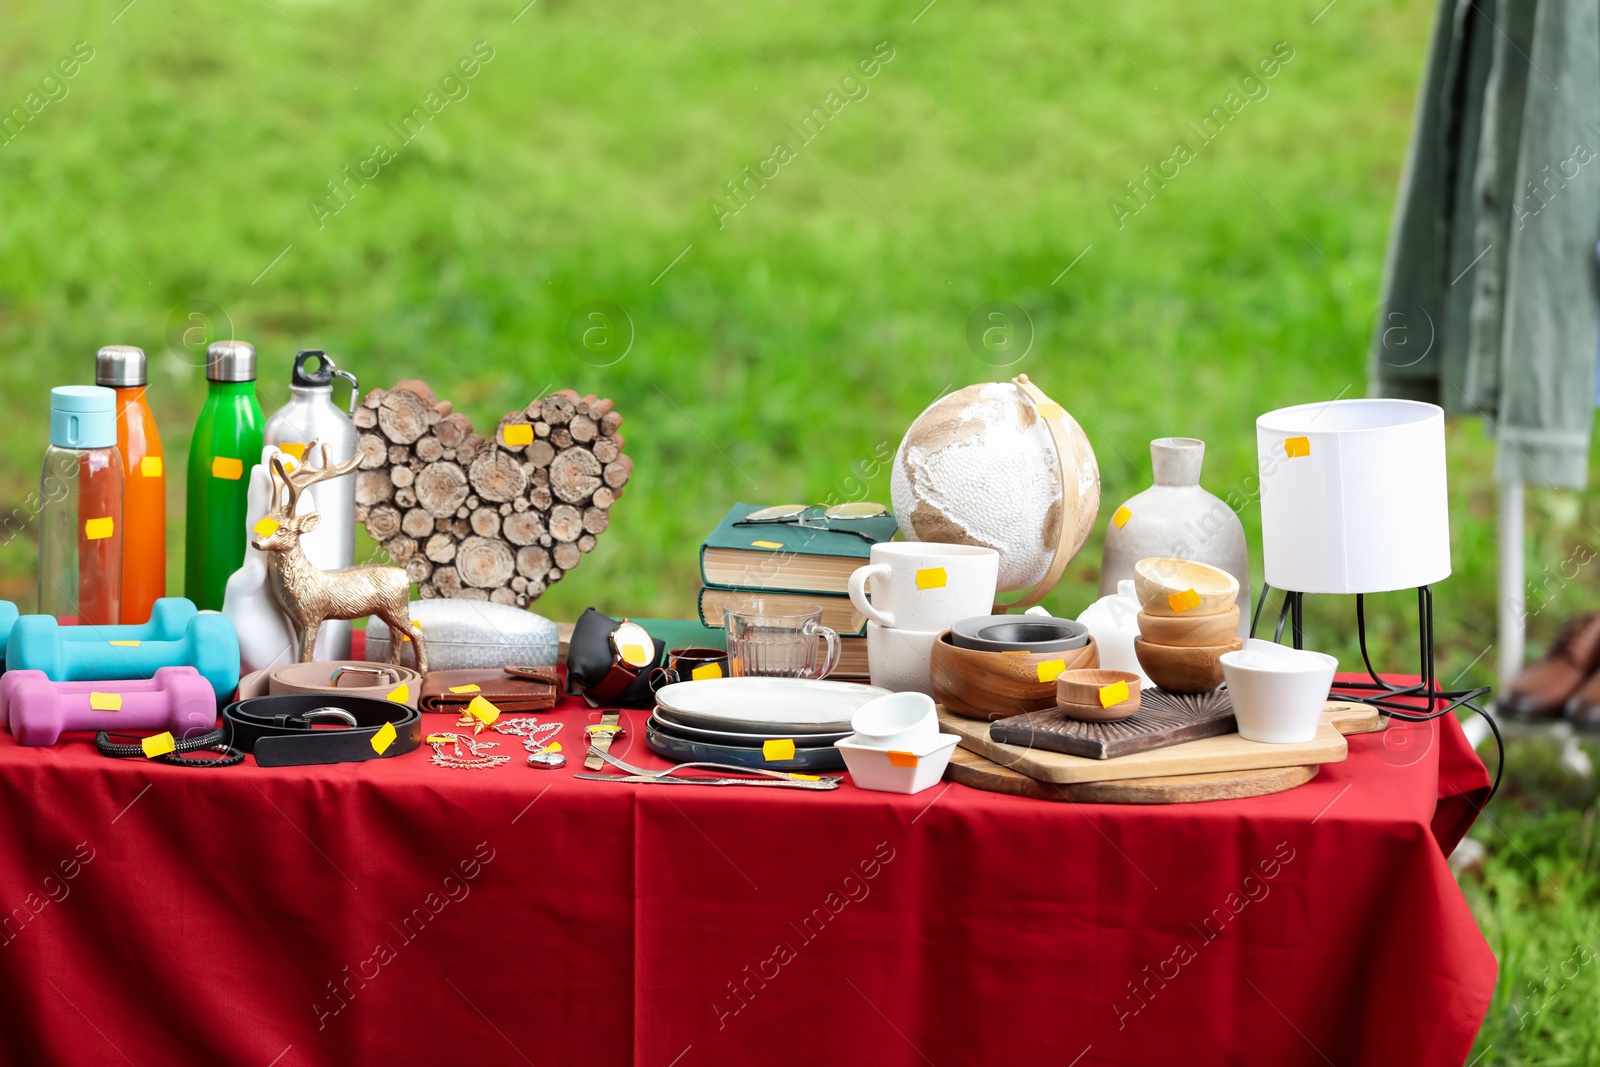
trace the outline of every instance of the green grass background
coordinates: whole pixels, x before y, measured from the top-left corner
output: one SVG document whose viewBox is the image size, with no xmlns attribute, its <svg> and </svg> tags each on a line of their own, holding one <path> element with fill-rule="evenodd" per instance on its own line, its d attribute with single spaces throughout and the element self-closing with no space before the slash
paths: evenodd
<svg viewBox="0 0 1600 1067">
<path fill-rule="evenodd" d="M 1088 5 L 941 0 L 742 4 L 718 0 L 425 4 L 257 0 L 227 7 L 176 0 L 10 6 L 0 44 L 0 108 L 17 107 L 78 40 L 95 56 L 0 154 L 0 501 L 9 512 L 36 482 L 51 384 L 88 380 L 99 344 L 138 343 L 152 355 L 152 395 L 175 474 L 204 389 L 198 350 L 230 332 L 259 346 L 265 408 L 282 403 L 293 352 L 322 346 L 370 387 L 421 376 L 485 427 L 551 384 L 615 398 L 637 470 L 597 551 L 538 604 L 549 616 L 570 619 L 590 603 L 617 614 L 692 615 L 698 541 L 732 502 L 888 496 L 887 470 L 853 481 L 942 390 L 1024 371 L 1081 419 L 1099 455 L 1105 503 L 1098 530 L 1046 604 L 1074 615 L 1092 598 L 1104 525 L 1116 503 L 1149 484 L 1148 439 L 1177 433 L 1207 440 L 1206 486 L 1227 497 L 1254 471 L 1254 416 L 1281 405 L 1362 393 L 1385 244 L 1432 12 L 1428 4 L 1387 2 Z M 1470 890 L 1506 966 L 1501 1004 L 1527 994 L 1528 976 L 1596 941 L 1592 785 L 1539 792 L 1550 766 L 1483 833 L 1490 859 Z M 1490 681 L 1495 615 L 1492 444 L 1475 421 L 1451 426 L 1455 576 L 1437 591 L 1445 678 Z M 1536 647 L 1565 613 L 1592 605 L 1590 576 L 1562 564 L 1591 539 L 1590 496 L 1534 492 L 1530 502 L 1530 622 Z M 1487 1027 L 1482 1063 L 1596 1062 L 1593 967 L 1540 1011 L 1541 1029 Z M 1035 334 L 1020 363 L 994 368 L 966 340 L 969 316 L 992 299 L 1023 307 Z M 568 342 L 574 309 L 600 299 L 625 309 L 634 339 L 624 359 L 603 368 Z M 1281 41 L 1295 56 L 1212 144 L 1200 146 L 1182 126 L 1216 106 Z M 788 130 L 883 41 L 895 50 L 868 88 L 807 145 Z M 480 40 L 494 57 L 409 145 L 391 131 Z M 1117 221 L 1108 203 L 1183 137 L 1198 153 L 1138 214 Z M 782 139 L 796 156 L 721 227 L 709 202 Z M 399 154 L 321 226 L 311 203 L 382 140 Z M 0 592 L 31 601 L 35 547 L 26 536 L 0 546 Z M 1313 639 L 1354 663 L 1347 604 L 1312 605 Z M 1409 601 L 1400 597 L 1375 608 L 1397 668 L 1408 664 Z M 171 478 L 171 573 L 182 575 L 182 477 Z M 1258 550 L 1259 513 L 1241 514 Z"/>
</svg>

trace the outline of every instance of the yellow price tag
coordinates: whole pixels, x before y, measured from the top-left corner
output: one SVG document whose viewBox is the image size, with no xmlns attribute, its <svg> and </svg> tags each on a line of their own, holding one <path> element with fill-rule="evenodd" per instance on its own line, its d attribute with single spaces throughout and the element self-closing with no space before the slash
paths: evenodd
<svg viewBox="0 0 1600 1067">
<path fill-rule="evenodd" d="M 762 540 L 752 541 L 751 546 L 756 547 L 770 549 L 781 549 L 785 546 L 782 543 Z"/>
<path fill-rule="evenodd" d="M 270 537 L 279 529 L 281 524 L 276 520 L 268 516 L 264 516 L 261 520 L 252 527 L 253 532 L 259 536 L 265 538 Z"/>
<path fill-rule="evenodd" d="M 164 473 L 164 465 L 162 457 L 156 456 L 147 456 L 142 459 L 140 465 L 140 473 L 143 477 L 150 478 L 162 477 Z"/>
<path fill-rule="evenodd" d="M 1041 418 L 1061 418 L 1064 414 L 1064 409 L 1057 403 L 1047 401 L 1037 404 L 1037 412 Z"/>
<path fill-rule="evenodd" d="M 559 752 L 563 749 L 559 742 L 552 742 L 542 750 L 542 751 L 553 753 Z"/>
<path fill-rule="evenodd" d="M 404 683 L 387 694 L 386 699 L 392 702 L 404 704 L 408 702 L 410 698 L 409 685 Z"/>
<path fill-rule="evenodd" d="M 279 451 L 288 455 L 297 461 L 303 460 L 307 445 L 301 442 L 284 442 L 277 445 Z"/>
<path fill-rule="evenodd" d="M 691 672 L 691 680 L 703 680 L 718 679 L 724 676 L 720 663 L 708 663 L 695 668 Z"/>
<path fill-rule="evenodd" d="M 1112 523 L 1119 529 L 1123 527 L 1131 518 L 1131 511 L 1125 506 L 1120 506 L 1112 517 Z"/>
<path fill-rule="evenodd" d="M 411 622 L 412 626 L 420 632 L 422 628 L 420 621 L 413 619 Z M 402 642 L 409 642 L 412 640 L 409 634 L 403 633 L 399 635 Z"/>
<path fill-rule="evenodd" d="M 889 750 L 887 754 L 891 765 L 895 767 L 914 768 L 918 766 L 918 757 L 913 753 L 906 751 Z"/>
<path fill-rule="evenodd" d="M 243 475 L 243 461 L 237 458 L 225 457 L 218 456 L 213 459 L 211 471 L 213 477 L 218 479 L 236 481 L 241 479 Z"/>
<path fill-rule="evenodd" d="M 142 643 L 137 640 L 112 640 L 108 643 L 113 646 L 122 647 L 139 647 Z"/>
<path fill-rule="evenodd" d="M 916 584 L 920 590 L 926 590 L 947 587 L 947 573 L 944 567 L 919 568 L 915 575 Z"/>
<path fill-rule="evenodd" d="M 1066 668 L 1065 659 L 1054 659 L 1038 663 L 1036 670 L 1037 678 L 1040 683 L 1054 682 Z"/>
<path fill-rule="evenodd" d="M 794 760 L 796 748 L 793 739 L 775 739 L 766 741 L 763 745 L 763 759 L 768 762 Z"/>
<path fill-rule="evenodd" d="M 146 758 L 152 758 L 173 752 L 175 748 L 175 740 L 170 732 L 163 733 L 142 739 L 141 746 Z"/>
<path fill-rule="evenodd" d="M 792 780 L 807 781 L 821 781 L 820 776 L 798 773 L 789 773 L 788 778 Z"/>
<path fill-rule="evenodd" d="M 475 684 L 467 684 L 459 686 L 450 687 L 448 691 L 453 694 L 459 694 L 476 693 L 481 692 L 481 688 Z"/>
<path fill-rule="evenodd" d="M 1175 594 L 1170 594 L 1167 599 L 1170 609 L 1177 613 L 1183 613 L 1199 605 L 1200 598 L 1197 592 L 1191 588 Z"/>
<path fill-rule="evenodd" d="M 534 434 L 533 425 L 526 423 L 515 423 L 504 426 L 502 432 L 504 443 L 511 447 L 520 447 L 531 445 L 534 440 Z"/>
<path fill-rule="evenodd" d="M 105 539 L 114 535 L 114 519 L 110 517 L 88 519 L 85 523 L 85 537 L 89 540 Z"/>
<path fill-rule="evenodd" d="M 1108 684 L 1100 687 L 1098 693 L 1100 703 L 1103 708 L 1108 708 L 1126 701 L 1130 698 L 1129 686 L 1125 680 L 1120 680 L 1114 683 Z"/>
<path fill-rule="evenodd" d="M 1291 437 L 1284 440 L 1285 451 L 1288 458 L 1295 458 L 1309 456 L 1310 449 L 1308 437 Z"/>
<path fill-rule="evenodd" d="M 89 698 L 90 709 L 97 711 L 121 711 L 123 706 L 122 694 L 116 693 L 91 691 Z"/>
<path fill-rule="evenodd" d="M 628 644 L 621 647 L 620 651 L 622 659 L 635 666 L 643 666 L 649 662 L 650 654 L 643 646 L 635 644 Z"/>
<path fill-rule="evenodd" d="M 371 746 L 380 757 L 392 744 L 398 735 L 392 722 L 386 722 L 370 739 Z"/>
<path fill-rule="evenodd" d="M 492 725 L 500 715 L 499 709 L 491 702 L 481 696 L 475 696 L 467 707 L 467 714 L 480 720 L 486 725 Z"/>
</svg>

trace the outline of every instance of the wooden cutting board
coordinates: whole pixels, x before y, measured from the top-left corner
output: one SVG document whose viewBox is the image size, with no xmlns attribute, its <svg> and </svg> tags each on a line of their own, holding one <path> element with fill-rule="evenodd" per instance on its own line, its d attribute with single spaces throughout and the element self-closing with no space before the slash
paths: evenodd
<svg viewBox="0 0 1600 1067">
<path fill-rule="evenodd" d="M 1253 797 L 1286 791 L 1312 780 L 1318 772 L 1318 766 L 1300 766 L 1070 784 L 1060 784 L 1041 781 L 1011 770 L 958 746 L 953 753 L 943 778 L 982 790 L 1045 800 L 1086 803 L 1151 804 L 1184 803 Z"/>
<path fill-rule="evenodd" d="M 1142 691 L 1140 708 L 1127 719 L 1110 722 L 1077 721 L 1056 708 L 1007 717 L 991 723 L 989 735 L 993 740 L 1025 748 L 1044 749 L 1099 760 L 1114 758 L 1170 746 L 1197 739 L 1237 732 L 1232 704 L 1225 688 L 1202 694 L 1171 694 L 1157 688 Z"/>
<path fill-rule="evenodd" d="M 993 742 L 988 738 L 989 723 L 957 716 L 940 707 L 939 718 L 944 731 L 961 737 L 960 746 L 1033 778 L 1063 784 L 1299 766 L 1343 761 L 1348 754 L 1345 739 L 1331 723 L 1322 722 L 1314 739 L 1304 744 L 1282 745 L 1247 741 L 1235 734 L 1207 738 L 1105 761 Z"/>
</svg>

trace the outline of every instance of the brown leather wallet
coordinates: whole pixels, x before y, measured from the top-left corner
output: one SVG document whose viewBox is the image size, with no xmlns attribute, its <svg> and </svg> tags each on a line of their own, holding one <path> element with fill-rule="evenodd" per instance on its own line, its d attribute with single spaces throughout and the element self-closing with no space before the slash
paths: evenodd
<svg viewBox="0 0 1600 1067">
<path fill-rule="evenodd" d="M 462 710 L 476 697 L 480 696 L 491 702 L 502 712 L 515 713 L 546 710 L 554 706 L 558 698 L 559 688 L 556 668 L 518 668 L 516 677 L 501 669 L 456 669 L 432 671 L 424 676 L 419 707 L 424 712 L 454 712 Z"/>
</svg>

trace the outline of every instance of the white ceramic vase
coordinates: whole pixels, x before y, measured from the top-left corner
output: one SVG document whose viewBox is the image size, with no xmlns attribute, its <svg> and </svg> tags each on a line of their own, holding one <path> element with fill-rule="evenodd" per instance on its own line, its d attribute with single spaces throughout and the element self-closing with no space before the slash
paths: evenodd
<svg viewBox="0 0 1600 1067">
<path fill-rule="evenodd" d="M 1247 634 L 1252 608 L 1248 550 L 1241 521 L 1230 505 L 1198 485 L 1206 446 L 1198 439 L 1176 437 L 1155 439 L 1150 444 L 1155 485 L 1126 501 L 1114 514 L 1106 535 L 1099 584 L 1101 597 L 1117 593 L 1119 581 L 1132 579 L 1136 562 L 1149 557 L 1172 557 L 1210 564 L 1231 573 L 1239 582 L 1240 636 Z M 1117 523 L 1126 508 L 1125 520 Z"/>
</svg>

